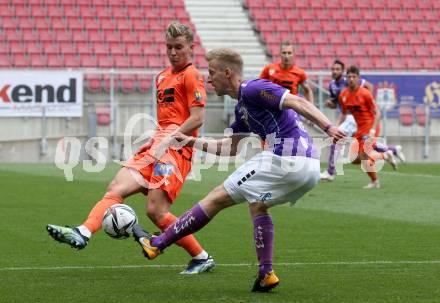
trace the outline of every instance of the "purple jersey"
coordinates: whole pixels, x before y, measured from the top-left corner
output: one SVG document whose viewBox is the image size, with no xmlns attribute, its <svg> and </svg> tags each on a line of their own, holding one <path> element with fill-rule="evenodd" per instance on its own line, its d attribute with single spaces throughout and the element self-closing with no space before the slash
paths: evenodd
<svg viewBox="0 0 440 303">
<path fill-rule="evenodd" d="M 342 90 L 348 86 L 348 82 L 346 78 L 347 77 L 341 77 L 338 81 L 334 79 L 331 80 L 329 84 L 330 100 L 334 103 L 339 107 L 339 101 L 338 103 L 339 96 Z M 362 78 L 360 79 L 359 80 L 359 85 L 363 87 L 366 81 L 366 80 Z"/>
<path fill-rule="evenodd" d="M 286 110 L 282 110 L 282 104 L 289 91 L 282 87 L 270 81 L 264 79 L 245 80 L 240 84 L 238 103 L 235 108 L 236 121 L 230 125 L 234 133 L 254 133 L 260 136 L 274 153 L 281 156 L 301 156 L 319 159 L 319 152 L 313 144 L 312 140 L 300 121 L 299 116 L 296 112 L 290 109 Z"/>
</svg>

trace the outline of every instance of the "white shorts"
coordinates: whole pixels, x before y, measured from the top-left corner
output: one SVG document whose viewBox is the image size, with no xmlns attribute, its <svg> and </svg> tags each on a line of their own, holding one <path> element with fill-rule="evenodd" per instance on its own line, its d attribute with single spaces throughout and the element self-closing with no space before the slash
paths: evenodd
<svg viewBox="0 0 440 303">
<path fill-rule="evenodd" d="M 343 132 L 349 137 L 351 137 L 356 133 L 357 129 L 357 124 L 353 116 L 349 114 L 348 116 L 347 114 L 345 121 L 337 128 Z"/>
<path fill-rule="evenodd" d="M 253 157 L 242 165 L 226 179 L 223 185 L 225 189 L 233 200 L 237 203 L 248 201 L 249 203 L 264 202 L 268 207 L 289 202 L 293 204 L 302 196 L 316 185 L 320 177 L 320 163 L 318 159 L 298 156 L 284 157 L 279 156 L 267 151 L 263 151 Z"/>
</svg>

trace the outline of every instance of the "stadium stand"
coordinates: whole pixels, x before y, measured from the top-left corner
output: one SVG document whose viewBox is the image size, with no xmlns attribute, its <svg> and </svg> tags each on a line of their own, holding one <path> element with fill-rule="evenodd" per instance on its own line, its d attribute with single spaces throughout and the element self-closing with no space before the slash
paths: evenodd
<svg viewBox="0 0 440 303">
<path fill-rule="evenodd" d="M 175 19 L 191 25 L 195 29 L 185 8 L 183 0 L 144 1 L 140 0 L 80 0 L 76 1 L 58 0 L 14 0 L 0 2 L 0 68 L 108 68 L 127 69 L 163 68 L 167 63 L 164 42 L 164 30 L 171 20 Z M 127 94 L 133 91 L 144 92 L 149 89 L 150 84 L 141 83 L 142 77 L 126 76 L 117 78 L 119 90 Z M 108 88 L 104 78 L 95 76 L 86 77 L 86 87 L 89 92 L 99 93 Z M 195 64 L 199 67 L 206 67 L 205 51 L 196 32 L 196 41 Z"/>
<path fill-rule="evenodd" d="M 349 2 L 337 0 L 323 1 L 277 0 L 268 1 L 260 0 L 245 0 L 244 4 L 267 46 L 269 54 L 276 58 L 278 54 L 280 40 L 289 39 L 299 44 L 297 58 L 306 69 L 327 69 L 334 58 L 338 57 L 347 62 L 358 65 L 365 70 L 437 70 L 440 65 L 440 35 L 439 16 L 440 2 L 435 0 L 414 1 L 406 0 L 376 1 L 372 0 Z"/>
</svg>

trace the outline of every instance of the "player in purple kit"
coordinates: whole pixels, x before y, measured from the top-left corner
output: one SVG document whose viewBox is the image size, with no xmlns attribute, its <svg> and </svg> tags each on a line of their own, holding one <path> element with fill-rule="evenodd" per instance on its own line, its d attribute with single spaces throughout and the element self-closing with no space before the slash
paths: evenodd
<svg viewBox="0 0 440 303">
<path fill-rule="evenodd" d="M 332 79 L 329 84 L 330 97 L 325 101 L 325 106 L 332 109 L 337 109 L 340 111 L 338 99 L 341 91 L 347 87 L 348 83 L 344 73 L 345 66 L 343 62 L 337 59 L 336 58 L 331 68 L 331 73 Z M 337 160 L 341 152 L 341 147 L 335 144 L 331 144 L 330 149 L 327 169 L 321 173 L 321 180 L 330 181 L 334 180 L 336 171 L 336 166 Z M 385 146 L 380 144 L 374 148 L 379 152 L 386 152 L 387 160 L 395 169 L 396 165 L 394 156 L 397 156 L 402 162 L 406 161 L 400 145 L 392 146 Z M 347 114 L 345 120 L 341 123 L 339 123 L 341 116 L 339 116 L 338 121 L 339 129 L 345 133 L 348 137 L 352 137 L 357 132 L 357 125 L 355 120 L 351 114 Z M 373 85 L 364 79 L 362 77 L 359 81 L 359 86 L 364 87 L 373 93 Z"/>
<path fill-rule="evenodd" d="M 314 105 L 303 98 L 290 94 L 288 90 L 265 79 L 242 80 L 243 62 L 239 54 L 229 49 L 216 49 L 207 53 L 206 57 L 209 63 L 209 75 L 208 82 L 212 84 L 218 96 L 227 95 L 238 100 L 235 111 L 236 119 L 232 124 L 233 136 L 217 140 L 190 137 L 179 133 L 174 134 L 174 139 L 186 146 L 192 146 L 202 150 L 220 155 L 226 144 L 231 147 L 228 151 L 228 155 L 236 155 L 239 141 L 253 133 L 266 141 L 266 149 L 247 161 L 227 178 L 222 185 L 218 186 L 159 236 L 153 236 L 137 225 L 133 229 L 134 236 L 142 246 L 144 254 L 148 259 L 153 259 L 163 252 L 165 248 L 186 235 L 194 233 L 210 222 L 215 215 L 223 209 L 245 201 L 248 203 L 254 227 L 254 241 L 259 264 L 258 276 L 251 291 L 266 292 L 280 283 L 272 268 L 272 261 L 274 238 L 274 227 L 268 209 L 273 206 L 288 202 L 293 203 L 315 186 L 319 179 L 319 153 L 299 119 L 300 114 L 315 123 L 337 141 L 346 136 L 325 117 Z"/>
</svg>

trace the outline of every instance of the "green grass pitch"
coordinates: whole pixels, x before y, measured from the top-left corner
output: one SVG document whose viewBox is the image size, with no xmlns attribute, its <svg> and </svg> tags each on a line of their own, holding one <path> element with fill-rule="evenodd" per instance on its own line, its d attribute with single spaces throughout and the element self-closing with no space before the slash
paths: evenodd
<svg viewBox="0 0 440 303">
<path fill-rule="evenodd" d="M 369 181 L 357 166 L 345 166 L 345 175 L 330 183 L 321 183 L 292 207 L 285 205 L 274 207 L 271 212 L 275 225 L 275 242 L 274 267 L 282 283 L 273 293 L 257 294 L 250 292 L 257 268 L 252 238 L 252 224 L 245 204 L 228 209 L 221 213 L 204 229 L 196 235 L 206 250 L 213 255 L 218 265 L 213 273 L 194 276 L 182 276 L 178 274 L 190 259 L 179 247 L 171 247 L 155 261 L 145 260 L 133 239 L 115 240 L 100 232 L 92 240 L 86 249 L 78 251 L 57 243 L 48 236 L 44 228 L 47 223 L 74 225 L 82 222 L 91 207 L 103 194 L 107 184 L 118 169 L 116 165 L 110 166 L 100 173 L 86 173 L 77 168 L 73 182 L 66 182 L 61 171 L 50 165 L 0 164 L 1 207 L 0 216 L 0 302 L 174 302 L 329 302 L 333 303 L 388 302 L 440 302 L 440 164 L 402 164 L 397 174 L 386 169 L 380 173 L 382 189 L 368 192 L 361 188 Z M 175 214 L 181 214 L 227 177 L 228 173 L 212 168 L 203 172 L 203 182 L 188 181 L 172 209 Z M 125 201 L 134 207 L 143 225 L 155 230 L 145 217 L 145 196 L 137 195 Z"/>
</svg>

